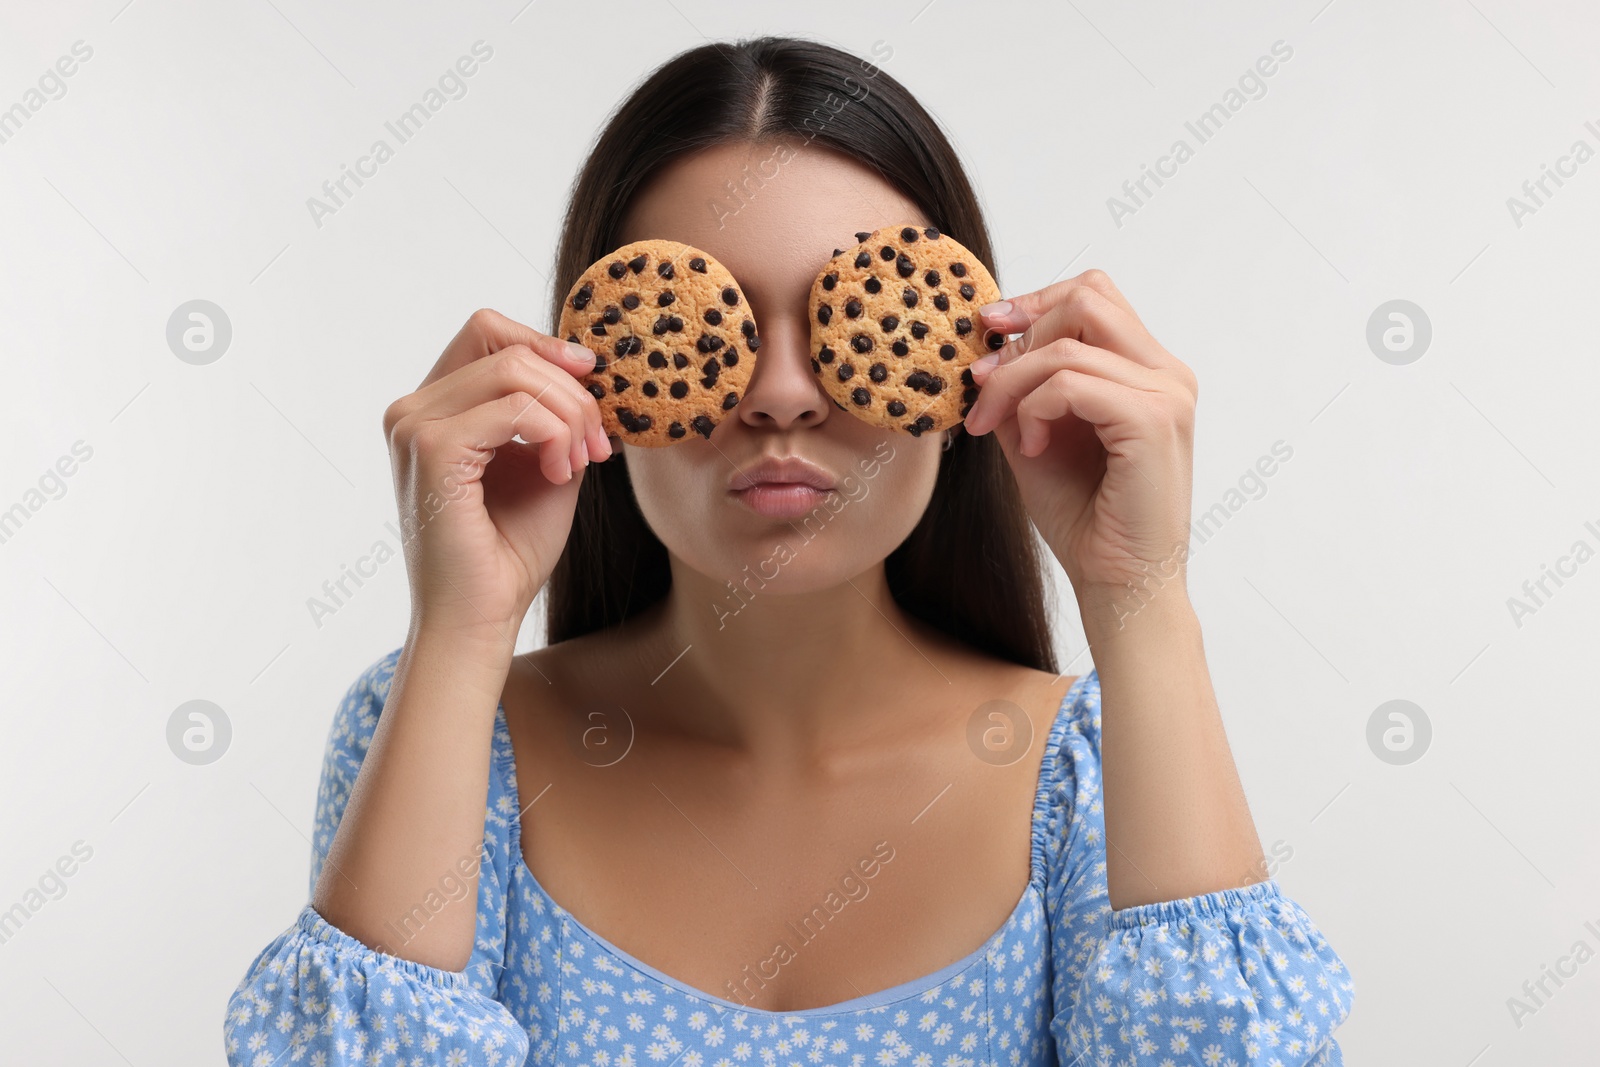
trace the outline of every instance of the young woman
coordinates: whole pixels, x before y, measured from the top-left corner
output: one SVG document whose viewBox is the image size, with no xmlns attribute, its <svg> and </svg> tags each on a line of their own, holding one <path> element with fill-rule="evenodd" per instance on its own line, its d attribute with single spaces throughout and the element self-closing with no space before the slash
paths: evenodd
<svg viewBox="0 0 1600 1067">
<path fill-rule="evenodd" d="M 946 137 L 906 90 L 875 65 L 814 42 L 769 38 L 693 49 L 656 70 L 613 115 L 578 178 L 562 235 L 550 326 L 577 274 L 614 247 L 651 236 L 705 248 L 735 274 L 761 325 L 762 347 L 746 395 L 710 436 L 656 449 L 612 444 L 579 377 L 594 366 L 590 353 L 487 310 L 473 315 L 423 382 L 384 414 L 407 542 L 413 611 L 405 643 L 364 671 L 336 712 L 318 796 L 310 905 L 254 961 L 227 1005 L 226 1050 L 232 1064 L 1328 1064 L 1343 1062 L 1331 1032 L 1349 1013 L 1354 986 L 1338 954 L 1269 874 L 1226 742 L 1185 580 L 1196 382 L 1099 270 L 985 308 L 984 328 L 1012 335 L 962 427 L 917 438 L 867 425 L 831 402 L 810 369 L 807 296 L 817 270 L 855 232 L 903 222 L 944 230 L 992 265 L 986 228 L 972 189 Z M 1057 672 L 1035 530 L 1070 579 L 1094 659 L 1086 675 Z M 515 656 L 517 628 L 541 588 L 547 591 L 548 648 Z"/>
</svg>

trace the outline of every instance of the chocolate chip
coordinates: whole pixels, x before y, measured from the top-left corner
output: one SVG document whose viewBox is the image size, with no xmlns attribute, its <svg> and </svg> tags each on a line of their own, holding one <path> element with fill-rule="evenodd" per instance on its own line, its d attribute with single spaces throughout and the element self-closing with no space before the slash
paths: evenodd
<svg viewBox="0 0 1600 1067">
<path fill-rule="evenodd" d="M 900 400 L 896 399 L 891 401 L 886 405 L 886 409 L 890 415 L 897 418 L 905 413 L 907 407 Z"/>
<path fill-rule="evenodd" d="M 698 415 L 691 420 L 691 426 L 705 438 L 709 438 L 714 427 L 714 425 L 708 417 L 704 415 Z"/>
<path fill-rule="evenodd" d="M 980 392 L 978 388 L 969 386 L 963 390 L 962 399 L 964 403 L 971 403 L 976 399 Z"/>
<path fill-rule="evenodd" d="M 826 325 L 830 322 L 832 315 L 832 309 L 830 305 L 822 304 L 817 311 L 817 319 L 819 323 Z"/>
<path fill-rule="evenodd" d="M 911 424 L 906 428 L 915 436 L 919 436 L 923 432 L 930 429 L 934 426 L 934 421 L 931 416 L 925 414 L 920 416 Z"/>
<path fill-rule="evenodd" d="M 954 358 L 957 353 L 954 345 L 946 343 L 941 345 L 938 351 L 940 358 L 948 361 Z"/>
<path fill-rule="evenodd" d="M 864 334 L 859 333 L 852 336 L 851 341 L 851 348 L 858 353 L 865 353 L 873 350 L 874 344 L 872 338 Z"/>
<path fill-rule="evenodd" d="M 910 388 L 916 390 L 921 390 L 932 377 L 925 372 L 919 369 L 911 372 L 905 379 L 905 385 Z"/>
<path fill-rule="evenodd" d="M 674 421 L 669 426 L 668 431 L 668 435 L 675 439 L 679 439 L 685 436 L 687 432 L 680 422 Z"/>
<path fill-rule="evenodd" d="M 888 376 L 888 369 L 881 363 L 873 363 L 869 368 L 868 374 L 872 381 L 882 383 Z"/>
<path fill-rule="evenodd" d="M 590 327 L 591 334 L 595 336 L 605 336 L 608 334 L 604 324 L 597 322 Z"/>
<path fill-rule="evenodd" d="M 937 396 L 942 390 L 944 386 L 944 380 L 936 375 L 930 375 L 930 380 L 924 385 L 924 391 L 931 396 Z"/>
<path fill-rule="evenodd" d="M 850 298 L 844 306 L 845 315 L 850 318 L 856 318 L 860 316 L 864 307 L 861 302 L 854 298 Z"/>
<path fill-rule="evenodd" d="M 618 340 L 614 348 L 615 355 L 619 357 L 637 354 L 643 350 L 643 340 L 637 336 L 629 335 Z"/>
<path fill-rule="evenodd" d="M 596 382 L 591 382 L 586 385 L 587 391 L 597 400 L 605 399 L 606 394 L 604 388 Z"/>
<path fill-rule="evenodd" d="M 910 226 L 903 228 L 900 232 L 901 240 L 907 243 L 913 242 L 918 238 L 918 233 L 916 229 Z"/>
<path fill-rule="evenodd" d="M 949 302 L 947 296 L 941 292 L 934 295 L 933 302 L 936 308 L 942 311 L 947 311 L 949 308 Z"/>
<path fill-rule="evenodd" d="M 613 377 L 613 392 L 620 394 L 630 387 L 631 383 L 624 377 L 619 375 Z"/>
<path fill-rule="evenodd" d="M 577 336 L 573 335 L 569 335 L 566 339 L 570 342 L 575 343 L 579 343 Z"/>
<path fill-rule="evenodd" d="M 721 292 L 721 298 L 724 303 L 730 306 L 735 306 L 739 303 L 740 297 L 738 291 L 732 286 L 723 288 Z"/>
<path fill-rule="evenodd" d="M 822 283 L 823 289 L 830 291 L 836 287 L 838 279 L 837 273 L 829 273 L 824 276 Z"/>
<path fill-rule="evenodd" d="M 934 227 L 929 227 L 924 230 L 925 237 L 931 240 L 937 240 L 940 236 L 940 231 Z"/>
<path fill-rule="evenodd" d="M 571 305 L 575 310 L 583 310 L 589 303 L 592 298 L 593 293 L 591 284 L 586 283 L 572 296 Z"/>
<path fill-rule="evenodd" d="M 689 262 L 690 269 L 703 274 L 707 272 L 707 267 L 705 259 L 698 257 L 694 257 Z"/>
<path fill-rule="evenodd" d="M 704 313 L 704 319 L 707 324 L 715 326 L 722 324 L 722 314 L 717 308 L 708 308 Z"/>
<path fill-rule="evenodd" d="M 904 340 L 896 339 L 891 346 L 895 355 L 900 356 L 904 356 L 908 354 L 909 350 L 908 346 Z"/>
<path fill-rule="evenodd" d="M 924 283 L 931 288 L 938 288 L 941 278 L 938 270 L 930 269 L 924 273 Z"/>
<path fill-rule="evenodd" d="M 725 340 L 719 336 L 713 335 L 708 338 L 708 351 L 715 352 L 719 350 L 725 345 Z"/>
<path fill-rule="evenodd" d="M 618 260 L 611 263 L 607 268 L 609 276 L 615 279 L 620 279 L 626 274 L 626 266 L 622 261 Z"/>
<path fill-rule="evenodd" d="M 871 264 L 871 258 L 869 253 L 862 251 L 856 257 L 854 261 L 855 266 L 859 268 L 865 268 Z"/>
<path fill-rule="evenodd" d="M 647 358 L 647 362 L 650 367 L 658 369 L 664 369 L 667 365 L 667 361 L 664 353 L 659 350 L 651 352 Z"/>
<path fill-rule="evenodd" d="M 818 357 L 822 363 L 831 363 L 836 355 L 830 347 L 825 345 L 819 350 Z"/>
<path fill-rule="evenodd" d="M 657 272 L 660 277 L 669 280 L 673 279 L 675 274 L 674 267 L 670 261 L 663 261 L 657 268 Z"/>
<path fill-rule="evenodd" d="M 621 311 L 614 305 L 608 305 L 604 310 L 602 314 L 602 319 L 607 324 L 615 324 L 619 322 L 621 317 Z"/>
<path fill-rule="evenodd" d="M 896 259 L 897 253 L 893 246 L 885 245 L 880 250 L 879 257 L 885 261 L 892 261 Z"/>
<path fill-rule="evenodd" d="M 595 365 L 591 373 L 598 375 L 603 374 L 609 365 L 609 361 L 604 354 L 596 353 L 595 361 Z"/>
<path fill-rule="evenodd" d="M 746 319 L 741 322 L 741 331 L 746 338 L 753 338 L 756 333 L 756 327 L 752 320 Z"/>
<path fill-rule="evenodd" d="M 854 372 L 853 364 L 846 361 L 840 364 L 837 369 L 837 376 L 840 381 L 847 380 L 853 376 Z"/>
<path fill-rule="evenodd" d="M 669 392 L 672 397 L 676 399 L 682 399 L 688 394 L 688 384 L 680 379 L 671 383 L 669 387 Z"/>
<path fill-rule="evenodd" d="M 924 338 L 928 332 L 929 328 L 925 323 L 918 321 L 911 322 L 910 330 L 913 338 L 919 340 Z"/>
<path fill-rule="evenodd" d="M 739 357 L 737 352 L 731 345 L 721 357 L 724 365 L 728 367 L 734 366 L 738 363 Z"/>
<path fill-rule="evenodd" d="M 637 308 L 640 302 L 639 296 L 634 293 L 627 293 L 622 299 L 622 303 L 625 308 L 629 310 L 633 310 Z"/>
<path fill-rule="evenodd" d="M 870 276 L 862 283 L 867 293 L 876 294 L 882 290 L 882 283 L 875 277 Z"/>
<path fill-rule="evenodd" d="M 656 397 L 659 391 L 655 383 L 647 380 L 642 384 L 641 389 L 644 394 L 650 397 Z"/>
<path fill-rule="evenodd" d="M 862 242 L 868 239 L 871 235 L 871 232 L 866 231 L 855 232 L 855 237 L 858 242 Z"/>
<path fill-rule="evenodd" d="M 711 344 L 712 338 L 703 334 L 698 339 L 696 343 L 697 350 L 702 353 L 708 353 L 713 350 Z"/>
<path fill-rule="evenodd" d="M 668 319 L 668 328 L 672 333 L 681 332 L 684 324 L 682 318 L 676 315 L 671 315 Z"/>
<path fill-rule="evenodd" d="M 725 395 L 722 404 L 722 410 L 726 411 L 731 409 L 737 405 L 739 401 L 739 395 L 735 392 L 730 392 Z"/>
<path fill-rule="evenodd" d="M 658 336 L 667 331 L 668 325 L 668 319 L 664 316 L 659 316 L 652 325 L 652 333 Z"/>
<path fill-rule="evenodd" d="M 859 406 L 866 406 L 870 404 L 871 398 L 870 392 L 865 387 L 856 387 L 851 394 L 851 398 L 854 403 Z"/>
<path fill-rule="evenodd" d="M 832 253 L 832 257 L 837 257 L 843 253 L 843 249 L 835 248 Z"/>
<path fill-rule="evenodd" d="M 959 336 L 964 336 L 971 332 L 972 326 L 971 320 L 965 317 L 960 317 L 955 320 L 955 327 L 956 331 Z"/>
<path fill-rule="evenodd" d="M 883 317 L 880 321 L 880 325 L 884 332 L 889 333 L 897 329 L 899 324 L 899 320 L 897 316 L 891 314 Z"/>
<path fill-rule="evenodd" d="M 997 332 L 992 332 L 986 338 L 986 345 L 991 350 L 996 350 L 1004 346 L 1006 339 L 1005 335 Z"/>
<path fill-rule="evenodd" d="M 757 336 L 751 336 L 747 341 L 747 348 L 753 353 L 757 352 L 761 346 L 761 339 Z"/>
<path fill-rule="evenodd" d="M 675 302 L 675 294 L 669 290 L 664 290 L 658 295 L 657 300 L 658 307 L 665 307 L 669 306 Z"/>
<path fill-rule="evenodd" d="M 965 277 L 967 273 L 967 269 L 963 262 L 957 262 L 949 264 L 949 269 L 950 273 L 957 277 Z"/>
<path fill-rule="evenodd" d="M 919 295 L 914 288 L 908 287 L 902 292 L 902 300 L 906 307 L 915 307 L 919 300 Z"/>
<path fill-rule="evenodd" d="M 688 365 L 688 357 L 681 353 L 673 353 L 672 359 L 674 368 L 680 370 Z"/>
<path fill-rule="evenodd" d="M 628 262 L 628 267 L 636 274 L 642 272 L 643 268 L 647 265 L 648 259 L 646 255 L 641 254 Z"/>
<path fill-rule="evenodd" d="M 969 301 L 973 299 L 975 294 L 975 288 L 969 283 L 963 283 L 958 290 L 962 298 Z"/>
<path fill-rule="evenodd" d="M 909 257 L 903 254 L 898 257 L 896 264 L 897 273 L 903 278 L 909 277 L 916 271 L 916 265 Z"/>
<path fill-rule="evenodd" d="M 812 357 L 811 362 L 812 368 L 814 373 L 820 373 L 821 365 L 819 361 L 814 357 Z"/>
</svg>

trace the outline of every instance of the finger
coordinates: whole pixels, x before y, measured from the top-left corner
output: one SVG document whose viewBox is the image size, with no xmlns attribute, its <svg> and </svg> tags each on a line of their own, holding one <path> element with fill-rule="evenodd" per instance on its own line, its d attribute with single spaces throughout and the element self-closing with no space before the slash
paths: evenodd
<svg viewBox="0 0 1600 1067">
<path fill-rule="evenodd" d="M 1043 452 L 1051 439 L 1052 427 L 1070 414 L 1092 424 L 1103 441 L 1117 437 L 1113 430 L 1119 422 L 1126 421 L 1136 397 L 1128 385 L 1072 368 L 1062 368 L 1055 371 L 1022 399 L 1017 408 L 1018 449 L 1024 456 L 1033 457 Z"/>
<path fill-rule="evenodd" d="M 480 309 L 471 316 L 447 346 L 423 382 L 423 387 L 438 381 L 474 361 L 512 345 L 524 345 L 553 364 L 580 376 L 592 370 L 594 363 L 593 353 L 580 344 L 565 341 L 540 332 L 490 309 Z"/>
<path fill-rule="evenodd" d="M 1092 287 L 1080 285 L 1066 292 L 1031 323 L 1021 336 L 1011 340 L 996 353 L 1004 360 L 1012 353 L 1030 351 L 1062 338 L 1071 338 L 1121 355 L 1149 367 L 1163 367 L 1176 362 L 1134 317 Z M 979 370 L 975 365 L 974 375 L 980 382 L 987 368 Z"/>
<path fill-rule="evenodd" d="M 604 459 L 611 454 L 596 400 L 575 377 L 557 368 L 526 345 L 514 344 L 458 369 L 447 377 L 422 388 L 392 405 L 390 428 L 402 418 L 431 420 L 446 418 L 519 389 L 556 405 L 558 396 L 566 396 L 570 402 L 559 405 L 562 416 L 570 421 L 575 410 L 584 424 L 573 428 L 580 445 L 574 449 L 573 463 L 580 466 L 589 458 Z"/>
<path fill-rule="evenodd" d="M 980 307 L 979 312 L 986 326 L 1002 329 L 1009 333 L 1021 333 L 1074 288 L 1086 287 L 1098 293 L 1122 310 L 1142 327 L 1142 322 L 1130 303 L 1102 269 L 1092 268 L 1074 277 L 1050 284 L 1038 290 Z"/>
<path fill-rule="evenodd" d="M 1164 383 L 1159 373 L 1112 352 L 1069 338 L 1062 338 L 1034 351 L 1025 353 L 997 366 L 982 380 L 979 396 L 966 416 L 965 425 L 967 433 L 980 435 L 1003 423 L 1015 413 L 1020 402 L 1052 375 L 1066 368 L 1090 374 L 1129 388 L 1148 390 L 1161 388 Z"/>
<path fill-rule="evenodd" d="M 571 460 L 574 442 L 571 424 L 528 393 L 517 391 L 446 418 L 427 422 L 417 430 L 415 439 L 419 449 L 436 466 L 452 466 L 459 472 L 470 471 L 478 475 L 494 450 L 504 446 L 518 435 L 539 450 L 539 467 L 552 482 L 560 484 L 570 481 L 578 467 Z"/>
</svg>

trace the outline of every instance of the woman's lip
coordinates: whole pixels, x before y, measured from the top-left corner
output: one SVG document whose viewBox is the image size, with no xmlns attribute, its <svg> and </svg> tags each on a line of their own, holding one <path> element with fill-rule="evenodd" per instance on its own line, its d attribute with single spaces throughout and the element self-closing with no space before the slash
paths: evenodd
<svg viewBox="0 0 1600 1067">
<path fill-rule="evenodd" d="M 761 482 L 747 488 L 731 491 L 732 495 L 741 503 L 759 514 L 775 518 L 796 518 L 809 513 L 823 501 L 831 490 L 822 490 L 804 483 L 790 482 Z"/>
</svg>

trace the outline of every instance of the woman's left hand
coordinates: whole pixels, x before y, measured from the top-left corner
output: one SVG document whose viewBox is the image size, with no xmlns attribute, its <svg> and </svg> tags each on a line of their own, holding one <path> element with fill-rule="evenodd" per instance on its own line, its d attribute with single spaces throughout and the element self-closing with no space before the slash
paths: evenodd
<svg viewBox="0 0 1600 1067">
<path fill-rule="evenodd" d="M 994 430 L 1019 485 L 1025 508 L 1072 582 L 1077 599 L 1116 604 L 1130 594 L 1129 586 L 1150 592 L 1175 580 L 1183 590 L 1189 541 L 1196 378 L 1189 368 L 1156 341 L 1104 271 L 1092 270 L 991 307 L 1001 313 L 981 313 L 984 328 L 1022 334 L 985 359 L 999 356 L 998 365 L 978 361 L 970 368 L 981 391 L 965 419 L 966 432 L 978 435 Z"/>
</svg>

